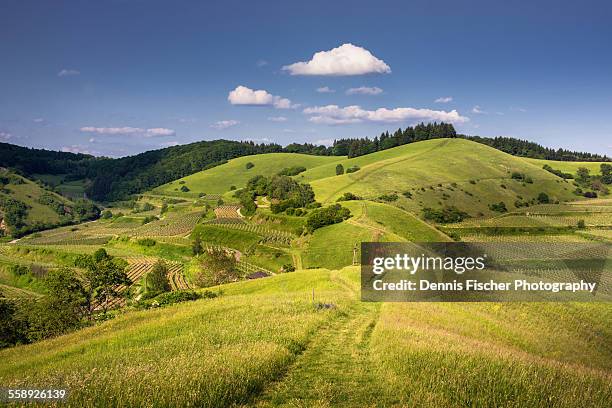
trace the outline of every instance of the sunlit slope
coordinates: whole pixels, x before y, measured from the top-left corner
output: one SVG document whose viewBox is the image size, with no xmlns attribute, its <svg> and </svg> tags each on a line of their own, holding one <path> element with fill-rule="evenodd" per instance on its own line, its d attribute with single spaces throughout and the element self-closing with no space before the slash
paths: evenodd
<svg viewBox="0 0 612 408">
<path fill-rule="evenodd" d="M 68 207 L 74 205 L 71 201 L 49 190 L 26 178 L 4 169 L 0 168 L 0 178 L 9 182 L 5 184 L 0 183 L 1 190 L 0 197 L 17 200 L 23 203 L 27 206 L 27 214 L 24 221 L 26 225 L 45 224 L 50 226 L 60 222 L 61 218 L 57 211 L 54 210 L 52 200 L 57 204 L 64 204 Z M 0 208 L 0 219 L 2 212 L 2 208 Z"/>
<path fill-rule="evenodd" d="M 223 293 L 219 298 L 202 300 L 149 311 L 130 312 L 92 328 L 36 344 L 0 351 L 0 382 L 6 387 L 65 387 L 70 390 L 67 406 L 80 407 L 105 406 L 228 406 L 244 404 L 250 406 L 364 406 L 513 406 L 606 407 L 612 397 L 611 308 L 605 304 L 506 303 L 461 304 L 453 303 L 381 304 L 359 302 L 359 268 L 348 268 L 340 271 L 310 270 L 228 285 L 213 290 Z"/>
<path fill-rule="evenodd" d="M 360 248 L 361 242 L 437 242 L 450 240 L 447 236 L 408 212 L 387 204 L 368 201 L 348 201 L 341 204 L 350 209 L 353 216 L 349 219 L 341 223 L 327 226 L 316 230 L 307 241 L 302 257 L 303 266 L 308 267 L 340 268 L 360 261 Z"/>
<path fill-rule="evenodd" d="M 335 161 L 335 157 L 318 156 L 292 153 L 271 153 L 242 157 L 231 160 L 227 163 L 210 169 L 199 172 L 156 188 L 153 192 L 158 193 L 189 197 L 193 197 L 203 192 L 209 194 L 222 194 L 228 192 L 232 186 L 242 188 L 251 177 L 258 175 L 271 176 L 288 167 L 302 166 L 308 169 Z M 182 186 L 188 187 L 191 191 L 187 192 L 179 191 Z M 255 166 L 247 170 L 247 163 L 251 163 Z"/>
<path fill-rule="evenodd" d="M 563 171 L 565 173 L 569 173 L 575 175 L 578 168 L 583 167 L 589 169 L 591 175 L 596 175 L 601 174 L 600 167 L 603 162 L 588 162 L 566 161 L 559 161 L 539 159 L 529 158 L 521 158 L 524 160 L 541 168 L 542 167 L 547 164 L 554 169 Z"/>
<path fill-rule="evenodd" d="M 574 198 L 569 184 L 548 172 L 521 159 L 481 144 L 461 139 L 436 139 L 403 146 L 366 156 L 347 160 L 344 168 L 357 164 L 362 168 L 354 173 L 337 176 L 329 176 L 311 181 L 317 200 L 325 202 L 333 201 L 347 191 L 365 198 L 373 199 L 385 194 L 397 193 L 400 197 L 394 204 L 408 210 L 417 211 L 425 206 L 436 207 L 449 203 L 473 215 L 480 213 L 489 213 L 489 204 L 504 201 L 510 210 L 516 200 L 531 200 L 541 192 L 546 192 L 552 200 L 565 200 Z M 303 174 L 306 179 L 322 176 L 323 165 Z M 510 178 L 515 171 L 529 178 L 532 183 Z M 402 194 L 410 191 L 412 198 L 405 198 Z"/>
</svg>

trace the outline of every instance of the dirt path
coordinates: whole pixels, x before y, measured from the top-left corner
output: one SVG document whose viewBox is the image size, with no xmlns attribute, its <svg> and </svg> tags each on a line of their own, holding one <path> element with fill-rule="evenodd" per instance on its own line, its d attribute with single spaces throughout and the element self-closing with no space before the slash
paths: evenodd
<svg viewBox="0 0 612 408">
<path fill-rule="evenodd" d="M 251 404 L 258 407 L 276 406 L 309 407 L 347 406 L 347 407 L 376 405 L 375 395 L 372 391 L 373 384 L 378 383 L 370 362 L 368 343 L 378 320 L 380 304 L 355 302 L 346 312 L 320 329 L 304 352 L 289 369 L 283 378 L 273 383 Z"/>
</svg>

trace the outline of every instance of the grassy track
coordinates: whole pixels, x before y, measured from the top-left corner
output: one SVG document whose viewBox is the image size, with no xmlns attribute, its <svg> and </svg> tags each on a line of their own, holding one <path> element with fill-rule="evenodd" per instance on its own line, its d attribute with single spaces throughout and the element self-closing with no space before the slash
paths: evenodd
<svg viewBox="0 0 612 408">
<path fill-rule="evenodd" d="M 0 382 L 7 386 L 67 386 L 71 393 L 67 406 L 140 406 L 144 405 L 205 406 L 428 406 L 432 407 L 489 406 L 606 407 L 612 397 L 612 309 L 606 304 L 547 303 L 543 304 L 495 304 L 410 303 L 371 304 L 358 302 L 358 268 L 339 271 L 311 270 L 212 288 L 223 293 L 220 298 L 187 303 L 159 310 L 131 312 L 95 327 L 32 345 L 0 351 Z M 335 305 L 333 309 L 317 310 L 312 303 L 312 291 L 316 301 Z"/>
</svg>

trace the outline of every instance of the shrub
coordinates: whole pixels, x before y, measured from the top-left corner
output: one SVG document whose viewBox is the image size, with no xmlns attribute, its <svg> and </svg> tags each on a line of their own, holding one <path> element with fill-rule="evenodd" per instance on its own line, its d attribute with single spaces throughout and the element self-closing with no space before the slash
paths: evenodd
<svg viewBox="0 0 612 408">
<path fill-rule="evenodd" d="M 252 168 L 256 166 L 251 162 L 247 162 L 245 166 L 247 170 L 248 170 Z"/>
<path fill-rule="evenodd" d="M 104 210 L 103 212 L 102 210 L 101 217 L 103 219 L 108 219 L 112 218 L 113 215 L 111 211 L 109 210 Z"/>
<path fill-rule="evenodd" d="M 351 167 L 346 170 L 346 173 L 353 173 L 361 169 L 360 168 L 360 167 L 356 165 L 355 165 Z"/>
<path fill-rule="evenodd" d="M 317 229 L 325 226 L 341 222 L 351 217 L 350 210 L 338 204 L 334 204 L 327 207 L 314 210 L 309 215 L 306 222 L 306 230 L 311 233 Z"/>
<path fill-rule="evenodd" d="M 468 216 L 468 214 L 464 212 L 453 206 L 449 206 L 439 209 L 435 209 L 427 207 L 422 210 L 425 219 L 439 223 L 455 223 L 460 222 Z"/>
<path fill-rule="evenodd" d="M 139 246 L 149 246 L 149 247 L 153 246 L 157 243 L 154 239 L 148 238 L 142 238 L 137 241 Z"/>
<path fill-rule="evenodd" d="M 183 192 L 189 192 L 190 190 L 187 186 L 183 185 L 182 187 L 181 185 L 180 191 Z"/>
<path fill-rule="evenodd" d="M 143 226 L 145 224 L 151 223 L 150 222 L 158 220 L 158 217 L 151 215 L 152 216 L 148 216 L 143 219 L 142 222 Z"/>
<path fill-rule="evenodd" d="M 344 168 L 342 164 L 338 164 L 336 167 L 336 175 L 340 175 L 344 174 Z"/>
<path fill-rule="evenodd" d="M 384 194 L 380 196 L 379 195 L 379 199 L 383 201 L 390 202 L 396 201 L 399 197 L 396 193 L 393 193 L 389 194 Z"/>
<path fill-rule="evenodd" d="M 358 196 L 350 192 L 345 192 L 345 193 L 335 201 L 339 202 L 342 201 L 361 200 L 361 197 Z"/>
<path fill-rule="evenodd" d="M 278 175 L 290 176 L 294 176 L 306 171 L 306 168 L 302 166 L 292 166 L 294 167 L 285 168 L 278 173 Z"/>
<path fill-rule="evenodd" d="M 406 191 L 402 193 L 403 196 L 409 199 L 413 198 L 412 197 L 412 193 L 410 191 Z"/>
<path fill-rule="evenodd" d="M 544 192 L 541 192 L 537 197 L 537 199 L 538 203 L 543 204 L 545 204 L 550 203 L 550 199 L 548 195 Z"/>
<path fill-rule="evenodd" d="M 230 191 L 232 191 L 236 190 L 236 186 L 235 185 L 231 185 L 233 186 L 230 186 Z"/>
<path fill-rule="evenodd" d="M 584 219 L 579 219 L 581 220 L 578 220 L 577 224 L 577 228 L 580 229 L 585 229 L 586 227 Z"/>
<path fill-rule="evenodd" d="M 584 197 L 589 198 L 597 198 L 597 194 L 596 192 L 588 191 L 584 193 Z"/>
<path fill-rule="evenodd" d="M 139 307 L 149 308 L 166 306 L 187 301 L 193 301 L 202 298 L 214 298 L 218 296 L 210 291 L 205 291 L 201 294 L 193 291 L 173 291 L 163 293 L 153 298 L 140 302 Z"/>
<path fill-rule="evenodd" d="M 501 201 L 498 203 L 489 204 L 488 208 L 492 211 L 503 213 L 504 213 L 508 211 L 506 205 L 503 201 Z"/>
<path fill-rule="evenodd" d="M 147 274 L 145 278 L 146 286 L 146 290 L 157 294 L 170 291 L 171 289 L 169 281 L 167 276 L 168 270 L 167 266 L 164 261 L 160 260 L 153 266 L 151 271 Z"/>
</svg>

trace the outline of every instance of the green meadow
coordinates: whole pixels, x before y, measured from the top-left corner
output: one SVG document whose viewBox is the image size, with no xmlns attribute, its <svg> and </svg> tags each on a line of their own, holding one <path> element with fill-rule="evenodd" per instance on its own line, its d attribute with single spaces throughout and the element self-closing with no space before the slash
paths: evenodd
<svg viewBox="0 0 612 408">
<path fill-rule="evenodd" d="M 357 267 L 338 271 L 310 270 L 213 288 L 219 298 L 189 302 L 157 310 L 125 312 L 111 321 L 61 337 L 26 346 L 1 351 L 0 382 L 6 386 L 66 387 L 70 392 L 66 406 L 257 406 L 557 406 L 562 407 L 607 406 L 612 396 L 612 351 L 609 340 L 612 335 L 610 308 L 604 304 L 429 304 L 372 304 L 359 302 Z"/>
</svg>

